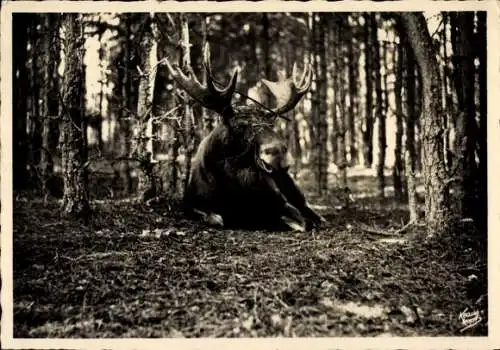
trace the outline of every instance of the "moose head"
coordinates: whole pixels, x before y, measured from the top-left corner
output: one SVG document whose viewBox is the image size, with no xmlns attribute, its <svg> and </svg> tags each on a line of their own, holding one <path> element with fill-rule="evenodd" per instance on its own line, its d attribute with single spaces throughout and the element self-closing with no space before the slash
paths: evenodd
<svg viewBox="0 0 500 350">
<path fill-rule="evenodd" d="M 172 77 L 190 96 L 204 107 L 217 112 L 223 119 L 201 142 L 193 159 L 189 180 L 184 199 L 188 209 L 200 215 L 209 222 L 225 226 L 252 226 L 266 228 L 286 227 L 299 230 L 304 230 L 322 221 L 321 217 L 309 208 L 304 197 L 287 172 L 289 161 L 286 144 L 274 130 L 274 122 L 277 117 L 293 109 L 310 87 L 312 79 L 312 67 L 307 65 L 301 77 L 297 78 L 297 65 L 294 63 L 292 76 L 280 82 L 262 81 L 276 97 L 277 107 L 270 109 L 258 105 L 246 106 L 232 106 L 231 101 L 237 85 L 238 69 L 234 70 L 228 83 L 224 86 L 216 82 L 213 76 L 210 63 L 210 50 L 208 44 L 204 47 L 204 65 L 206 72 L 206 84 L 200 83 L 190 66 L 184 72 L 166 59 L 165 64 Z"/>
</svg>

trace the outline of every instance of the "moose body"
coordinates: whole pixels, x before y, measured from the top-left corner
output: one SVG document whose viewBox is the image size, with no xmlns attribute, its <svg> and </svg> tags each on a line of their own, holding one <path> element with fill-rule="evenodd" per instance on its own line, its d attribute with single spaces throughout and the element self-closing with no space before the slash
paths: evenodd
<svg viewBox="0 0 500 350">
<path fill-rule="evenodd" d="M 299 84 L 299 96 L 295 95 L 280 107 L 270 112 L 254 106 L 231 107 L 230 102 L 236 81 L 237 72 L 235 71 L 228 86 L 223 91 L 214 87 L 209 66 L 208 45 L 205 49 L 205 66 L 207 70 L 207 87 L 201 85 L 190 70 L 188 78 L 179 68 L 175 69 L 167 62 L 170 73 L 187 92 L 206 107 L 219 113 L 223 120 L 202 140 L 192 161 L 190 176 L 184 199 L 185 206 L 190 212 L 200 215 L 209 223 L 229 227 L 306 230 L 325 220 L 308 206 L 304 196 L 287 172 L 289 164 L 285 143 L 273 129 L 274 117 L 293 107 L 310 85 L 311 73 L 305 71 Z M 297 88 L 294 81 L 290 80 L 286 82 L 289 89 Z M 265 80 L 272 91 L 278 86 Z"/>
</svg>

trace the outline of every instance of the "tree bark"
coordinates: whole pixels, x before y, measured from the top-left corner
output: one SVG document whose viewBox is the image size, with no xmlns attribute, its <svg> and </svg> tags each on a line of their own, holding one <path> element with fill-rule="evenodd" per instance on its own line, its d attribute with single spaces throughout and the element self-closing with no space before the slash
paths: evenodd
<svg viewBox="0 0 500 350">
<path fill-rule="evenodd" d="M 65 31 L 64 50 L 65 63 L 63 99 L 62 132 L 62 162 L 64 182 L 64 193 L 62 205 L 63 215 L 68 216 L 85 217 L 90 211 L 88 196 L 87 161 L 87 153 L 85 147 L 84 133 L 86 132 L 86 125 L 84 117 L 84 109 L 82 105 L 83 100 L 82 96 L 84 87 L 82 85 L 84 72 L 83 68 L 84 48 L 84 41 L 83 26 L 79 15 L 73 14 L 64 14 L 63 25 Z"/>
<path fill-rule="evenodd" d="M 425 18 L 422 13 L 407 12 L 401 14 L 407 34 L 420 69 L 422 79 L 423 105 L 421 124 L 423 157 L 422 157 L 425 194 L 425 208 L 428 237 L 446 232 L 450 224 L 450 217 L 448 191 L 443 151 L 443 134 L 440 73 L 436 58 L 435 51 Z"/>
</svg>

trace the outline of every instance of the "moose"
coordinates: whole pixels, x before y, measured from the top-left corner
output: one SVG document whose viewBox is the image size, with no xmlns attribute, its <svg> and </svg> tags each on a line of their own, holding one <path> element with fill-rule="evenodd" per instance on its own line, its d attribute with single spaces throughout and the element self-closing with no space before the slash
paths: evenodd
<svg viewBox="0 0 500 350">
<path fill-rule="evenodd" d="M 278 102 L 276 108 L 270 109 L 257 105 L 232 106 L 231 101 L 237 84 L 238 70 L 234 70 L 228 84 L 221 88 L 212 74 L 209 44 L 204 46 L 204 67 L 206 74 L 206 84 L 200 83 L 192 69 L 188 67 L 185 74 L 179 67 L 165 59 L 165 64 L 172 77 L 190 96 L 204 107 L 217 113 L 222 121 L 202 140 L 192 161 L 187 187 L 184 196 L 184 205 L 188 212 L 202 219 L 209 224 L 223 227 L 305 231 L 320 225 L 326 220 L 309 207 L 304 196 L 288 173 L 290 164 L 286 144 L 274 130 L 273 125 L 276 118 L 294 108 L 310 87 L 312 79 L 312 67 L 308 65 L 297 82 L 297 65 L 294 63 L 292 76 L 281 82 L 262 81 L 275 96 Z"/>
</svg>

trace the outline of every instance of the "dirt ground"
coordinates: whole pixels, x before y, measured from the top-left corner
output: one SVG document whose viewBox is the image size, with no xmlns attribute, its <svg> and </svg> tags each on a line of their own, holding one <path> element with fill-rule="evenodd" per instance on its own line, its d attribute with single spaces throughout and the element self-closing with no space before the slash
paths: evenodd
<svg viewBox="0 0 500 350">
<path fill-rule="evenodd" d="M 93 218 L 87 222 L 60 220 L 57 201 L 44 204 L 39 200 L 19 200 L 14 203 L 14 337 L 242 337 L 389 336 L 466 336 L 487 334 L 486 238 L 466 221 L 458 223 L 454 233 L 441 239 L 422 241 L 424 227 L 416 225 L 400 231 L 408 219 L 405 206 L 390 199 L 384 202 L 361 196 L 347 208 L 341 208 L 327 195 L 328 199 L 312 198 L 314 206 L 329 222 L 324 228 L 306 233 L 227 230 L 207 228 L 201 224 L 187 220 L 170 204 L 138 205 L 128 201 L 93 201 Z M 465 330 L 464 312 L 478 312 L 480 322 Z"/>
</svg>

